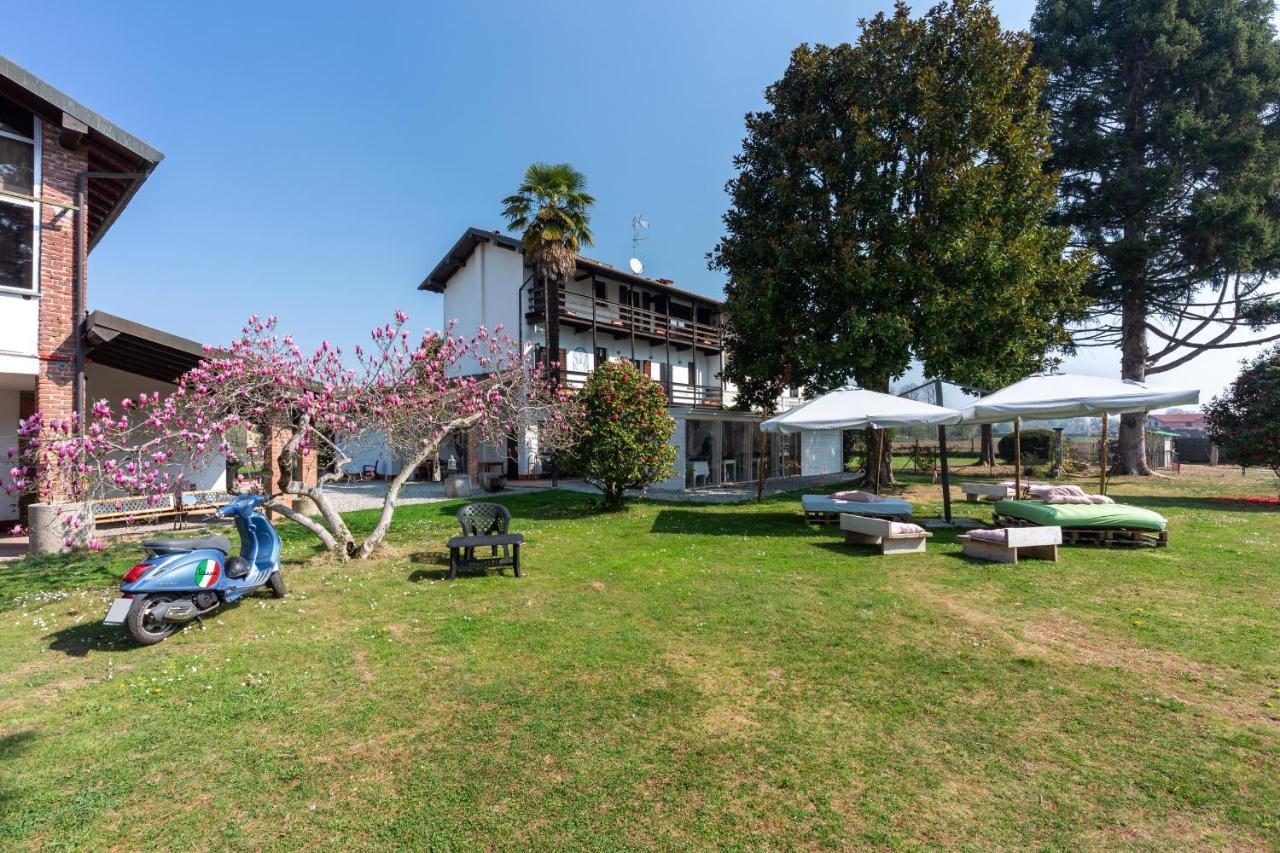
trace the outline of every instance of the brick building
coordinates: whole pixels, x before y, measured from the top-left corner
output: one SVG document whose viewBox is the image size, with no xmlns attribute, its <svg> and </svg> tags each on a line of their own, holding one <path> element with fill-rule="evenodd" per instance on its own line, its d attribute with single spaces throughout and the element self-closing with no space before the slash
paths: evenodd
<svg viewBox="0 0 1280 853">
<path fill-rule="evenodd" d="M 37 411 L 60 417 L 82 409 L 82 400 L 104 398 L 116 400 L 145 391 L 171 391 L 173 381 L 196 363 L 204 351 L 198 343 L 102 312 L 87 312 L 87 258 L 164 156 L 160 152 L 8 60 L 0 56 L 0 466 L 5 466 L 4 450 L 16 445 L 17 420 Z M 225 481 L 225 466 L 220 460 L 203 471 L 190 472 L 190 479 L 198 488 L 219 488 Z M 19 517 L 17 499 L 0 492 L 0 523 Z"/>
</svg>

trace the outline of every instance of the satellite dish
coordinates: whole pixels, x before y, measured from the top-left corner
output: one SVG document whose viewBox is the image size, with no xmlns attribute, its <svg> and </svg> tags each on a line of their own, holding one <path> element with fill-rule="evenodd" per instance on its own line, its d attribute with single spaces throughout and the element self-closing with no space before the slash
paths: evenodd
<svg viewBox="0 0 1280 853">
<path fill-rule="evenodd" d="M 634 274 L 639 275 L 643 272 L 644 268 L 643 263 L 638 258 L 632 257 L 629 262 L 629 267 Z"/>
</svg>

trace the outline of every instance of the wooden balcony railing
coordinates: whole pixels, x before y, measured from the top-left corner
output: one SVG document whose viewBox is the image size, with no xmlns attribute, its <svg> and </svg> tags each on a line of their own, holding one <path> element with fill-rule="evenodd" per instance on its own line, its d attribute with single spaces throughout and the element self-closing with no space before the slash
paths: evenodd
<svg viewBox="0 0 1280 853">
<path fill-rule="evenodd" d="M 695 346 L 701 349 L 720 351 L 723 347 L 723 332 L 719 325 L 700 323 L 694 320 L 674 317 L 651 310 L 562 290 L 559 294 L 559 313 L 560 321 L 585 328 L 592 325 L 614 333 L 629 334 L 634 333 L 649 340 L 668 341 L 675 345 L 684 347 Z M 529 317 L 542 317 L 544 297 L 538 288 L 529 290 L 527 312 Z"/>
<path fill-rule="evenodd" d="M 682 407 L 723 408 L 723 389 L 719 386 L 696 385 L 684 383 L 662 383 L 657 380 L 651 380 L 665 387 L 668 405 Z M 561 375 L 563 387 L 572 390 L 581 389 L 585 383 L 588 373 L 564 370 Z"/>
</svg>

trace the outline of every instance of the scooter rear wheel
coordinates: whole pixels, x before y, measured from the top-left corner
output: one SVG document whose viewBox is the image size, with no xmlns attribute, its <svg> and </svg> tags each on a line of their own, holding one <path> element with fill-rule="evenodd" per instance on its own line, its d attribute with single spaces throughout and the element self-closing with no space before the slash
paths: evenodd
<svg viewBox="0 0 1280 853">
<path fill-rule="evenodd" d="M 136 598 L 126 618 L 126 628 L 135 641 L 143 645 L 150 645 L 158 643 L 175 633 L 181 625 L 175 623 L 161 622 L 150 617 L 157 604 L 174 600 L 177 596 L 158 594 Z"/>
</svg>

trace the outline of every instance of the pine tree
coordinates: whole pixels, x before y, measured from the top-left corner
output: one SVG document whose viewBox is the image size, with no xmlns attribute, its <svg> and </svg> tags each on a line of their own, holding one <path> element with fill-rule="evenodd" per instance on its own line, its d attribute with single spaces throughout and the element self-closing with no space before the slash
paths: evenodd
<svg viewBox="0 0 1280 853">
<path fill-rule="evenodd" d="M 1265 0 L 1040 0 L 1031 25 L 1036 43 L 1033 60 L 1049 72 L 1044 104 L 1051 110 L 1055 168 L 1060 170 L 1060 221 L 1071 227 L 1077 244 L 1095 251 L 1098 261 L 1086 290 L 1096 302 L 1093 315 L 1076 336 L 1080 345 L 1119 346 L 1122 377 L 1138 380 L 1183 364 L 1209 349 L 1245 346 L 1280 337 L 1260 331 L 1280 319 L 1280 306 L 1266 280 L 1280 268 L 1280 196 L 1280 54 L 1270 21 L 1274 5 Z M 1122 418 L 1118 471 L 1147 474 L 1142 414 Z"/>
</svg>

